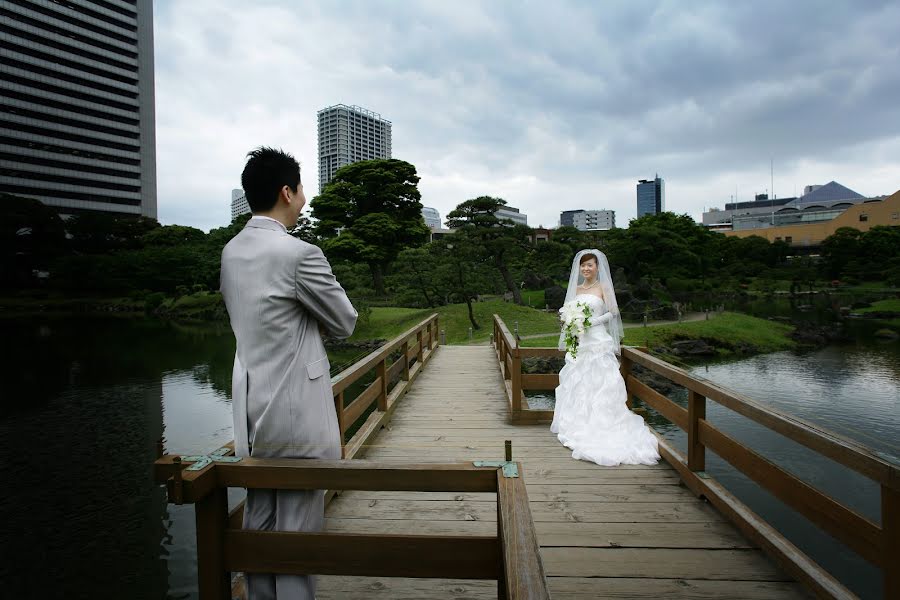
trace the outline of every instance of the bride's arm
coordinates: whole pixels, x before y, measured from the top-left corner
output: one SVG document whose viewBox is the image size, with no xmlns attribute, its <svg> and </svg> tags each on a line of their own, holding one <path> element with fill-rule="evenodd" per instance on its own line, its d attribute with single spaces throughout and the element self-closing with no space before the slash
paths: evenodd
<svg viewBox="0 0 900 600">
<path fill-rule="evenodd" d="M 591 317 L 590 320 L 591 325 L 597 325 L 602 323 L 604 324 L 608 322 L 615 316 L 611 312 L 607 312 L 602 315 L 596 315 Z"/>
</svg>

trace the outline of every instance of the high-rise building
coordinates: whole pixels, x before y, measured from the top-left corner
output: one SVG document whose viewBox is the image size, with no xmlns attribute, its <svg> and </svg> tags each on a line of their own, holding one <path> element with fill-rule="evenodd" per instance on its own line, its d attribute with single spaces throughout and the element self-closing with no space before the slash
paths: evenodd
<svg viewBox="0 0 900 600">
<path fill-rule="evenodd" d="M 363 160 L 391 158 L 391 122 L 384 119 L 378 114 L 360 107 L 338 104 L 318 111 L 318 149 L 319 171 L 319 192 L 329 182 L 340 167 Z"/>
<path fill-rule="evenodd" d="M 441 229 L 441 219 L 439 213 L 435 208 L 427 207 L 422 207 L 422 213 L 426 226 L 433 230 Z"/>
<path fill-rule="evenodd" d="M 251 211 L 249 204 L 246 199 L 245 193 L 243 189 L 233 189 L 231 196 L 231 217 L 232 221 L 236 218 L 241 215 L 250 213 Z"/>
<path fill-rule="evenodd" d="M 660 178 L 656 175 L 654 180 L 639 180 L 637 187 L 637 218 L 649 214 L 659 214 L 665 211 L 665 187 L 664 180 Z"/>
<path fill-rule="evenodd" d="M 155 146 L 153 19 L 152 0 L 72 0 L 68 1 L 12 0 L 0 3 L 0 192 L 33 198 L 69 214 L 88 209 L 157 217 Z"/>
<path fill-rule="evenodd" d="M 527 214 L 521 213 L 519 209 L 506 205 L 496 210 L 494 214 L 498 219 L 505 220 L 510 220 L 517 225 L 527 225 Z"/>
<path fill-rule="evenodd" d="M 586 210 L 576 213 L 573 217 L 573 226 L 582 231 L 595 230 L 607 230 L 615 228 L 615 212 L 611 210 Z"/>
</svg>

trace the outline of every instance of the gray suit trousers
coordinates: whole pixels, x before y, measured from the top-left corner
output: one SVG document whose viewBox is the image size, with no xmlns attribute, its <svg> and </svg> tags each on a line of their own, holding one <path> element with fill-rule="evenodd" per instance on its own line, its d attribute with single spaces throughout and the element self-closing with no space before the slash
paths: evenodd
<svg viewBox="0 0 900 600">
<path fill-rule="evenodd" d="M 243 528 L 256 530 L 317 532 L 322 530 L 324 525 L 324 490 L 286 490 L 248 489 L 244 513 Z M 272 600 L 288 598 L 294 600 L 314 600 L 316 591 L 316 578 L 312 575 L 293 575 L 247 574 L 248 600 Z"/>
</svg>

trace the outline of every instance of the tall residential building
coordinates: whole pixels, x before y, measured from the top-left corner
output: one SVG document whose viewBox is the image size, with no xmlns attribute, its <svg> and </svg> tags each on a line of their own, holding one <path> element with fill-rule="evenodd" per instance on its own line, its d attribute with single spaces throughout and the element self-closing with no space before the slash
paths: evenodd
<svg viewBox="0 0 900 600">
<path fill-rule="evenodd" d="M 251 213 L 250 207 L 243 189 L 233 189 L 231 196 L 231 217 L 232 221 L 240 215 Z"/>
<path fill-rule="evenodd" d="M 576 213 L 573 217 L 573 226 L 582 231 L 595 230 L 607 230 L 615 228 L 615 212 L 611 210 L 586 210 Z"/>
<path fill-rule="evenodd" d="M 329 182 L 340 167 L 363 160 L 391 158 L 391 122 L 384 119 L 378 114 L 360 107 L 338 104 L 318 111 L 318 149 L 319 171 L 319 192 Z"/>
<path fill-rule="evenodd" d="M 639 180 L 637 187 L 637 218 L 649 214 L 659 214 L 665 211 L 665 187 L 664 180 L 660 178 L 656 175 L 654 180 Z"/>
<path fill-rule="evenodd" d="M 426 226 L 433 230 L 441 229 L 441 221 L 439 213 L 435 208 L 427 207 L 422 207 L 422 213 Z"/>
<path fill-rule="evenodd" d="M 0 192 L 35 198 L 68 214 L 88 209 L 157 217 L 155 133 L 153 26 L 152 0 L 4 0 L 0 7 Z"/>
</svg>

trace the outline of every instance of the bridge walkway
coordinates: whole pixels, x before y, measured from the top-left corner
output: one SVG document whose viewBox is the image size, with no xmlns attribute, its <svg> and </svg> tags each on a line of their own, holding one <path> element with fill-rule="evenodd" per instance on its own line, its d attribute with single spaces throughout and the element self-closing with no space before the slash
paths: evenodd
<svg viewBox="0 0 900 600">
<path fill-rule="evenodd" d="M 674 469 L 664 462 L 654 466 L 603 467 L 573 459 L 544 425 L 514 426 L 509 423 L 503 380 L 493 348 L 482 346 L 442 346 L 397 406 L 390 423 L 368 446 L 362 458 L 416 462 L 445 462 L 504 459 L 504 440 L 512 440 L 513 459 L 523 463 L 530 505 L 553 598 L 703 598 L 787 599 L 808 597 L 803 588 L 786 575 L 711 506 L 685 489 Z M 347 491 L 334 498 L 326 509 L 326 530 L 364 533 L 496 535 L 496 500 L 493 494 Z M 497 584 L 493 581 L 320 576 L 318 599 L 359 598 L 497 598 Z"/>
</svg>

